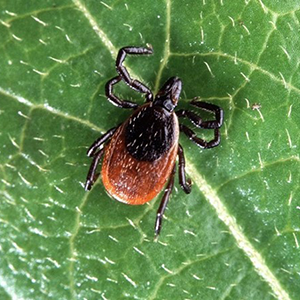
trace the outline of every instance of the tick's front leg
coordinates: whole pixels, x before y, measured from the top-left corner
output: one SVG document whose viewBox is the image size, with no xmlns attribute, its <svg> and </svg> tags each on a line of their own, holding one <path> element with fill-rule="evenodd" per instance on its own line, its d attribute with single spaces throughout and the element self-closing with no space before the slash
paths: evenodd
<svg viewBox="0 0 300 300">
<path fill-rule="evenodd" d="M 121 49 L 119 51 L 116 61 L 116 67 L 117 71 L 127 85 L 129 85 L 133 90 L 146 94 L 146 101 L 152 101 L 153 97 L 152 93 L 148 87 L 139 81 L 130 77 L 129 73 L 125 67 L 124 68 L 123 63 L 127 55 L 148 55 L 153 53 L 153 51 L 152 47 L 146 47 L 148 48 L 141 47 L 137 47 L 129 46 Z"/>
</svg>

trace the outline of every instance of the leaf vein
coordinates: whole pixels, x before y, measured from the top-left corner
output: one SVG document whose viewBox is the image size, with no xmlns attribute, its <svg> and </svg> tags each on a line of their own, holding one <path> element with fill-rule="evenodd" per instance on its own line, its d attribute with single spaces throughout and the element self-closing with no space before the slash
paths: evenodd
<svg viewBox="0 0 300 300">
<path fill-rule="evenodd" d="M 78 0 L 73 0 L 73 2 L 77 7 L 83 14 L 87 19 L 92 27 L 92 28 L 107 48 L 111 54 L 112 56 L 116 56 L 117 52 L 117 50 L 112 43 L 106 34 L 99 26 L 96 21 L 91 14 L 87 9 L 85 5 Z"/>
<path fill-rule="evenodd" d="M 224 223 L 228 228 L 232 235 L 235 239 L 239 248 L 241 249 L 250 260 L 254 267 L 256 271 L 268 284 L 276 295 L 280 300 L 290 300 L 290 297 L 281 285 L 277 278 L 274 275 L 269 268 L 261 255 L 254 247 L 246 237 L 237 223 L 235 218 L 231 216 L 226 207 L 222 202 L 217 193 L 207 182 L 199 173 L 195 168 L 192 163 L 187 160 L 188 164 L 189 173 L 192 174 L 198 187 L 210 204 L 215 209 L 218 216 Z"/>
</svg>

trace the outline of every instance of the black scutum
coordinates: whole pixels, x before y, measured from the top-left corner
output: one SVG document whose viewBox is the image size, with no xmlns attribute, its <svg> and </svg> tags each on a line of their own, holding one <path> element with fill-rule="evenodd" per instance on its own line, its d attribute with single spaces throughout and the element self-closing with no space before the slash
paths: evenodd
<svg viewBox="0 0 300 300">
<path fill-rule="evenodd" d="M 127 150 L 135 159 L 142 161 L 154 161 L 160 158 L 165 152 L 169 150 L 173 143 L 174 137 L 174 119 L 173 114 L 158 106 L 146 106 L 131 117 L 128 122 L 125 131 L 125 138 Z"/>
</svg>

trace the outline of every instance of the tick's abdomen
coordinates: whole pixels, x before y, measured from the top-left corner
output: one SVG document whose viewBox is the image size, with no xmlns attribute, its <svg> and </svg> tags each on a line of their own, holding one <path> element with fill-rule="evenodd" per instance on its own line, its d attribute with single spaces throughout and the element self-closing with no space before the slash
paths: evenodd
<svg viewBox="0 0 300 300">
<path fill-rule="evenodd" d="M 135 205 L 142 204 L 151 200 L 160 192 L 166 183 L 173 169 L 175 163 L 178 150 L 178 142 L 179 134 L 178 121 L 177 117 L 174 113 L 170 113 L 166 116 L 160 108 L 156 109 L 151 103 L 147 103 L 139 109 L 123 124 L 119 127 L 106 147 L 102 168 L 102 180 L 105 188 L 112 197 L 122 202 Z"/>
</svg>

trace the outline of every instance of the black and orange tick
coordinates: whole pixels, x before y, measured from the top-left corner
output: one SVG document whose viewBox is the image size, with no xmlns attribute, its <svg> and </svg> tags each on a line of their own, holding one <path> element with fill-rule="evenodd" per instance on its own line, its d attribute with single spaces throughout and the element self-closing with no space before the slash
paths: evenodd
<svg viewBox="0 0 300 300">
<path fill-rule="evenodd" d="M 116 68 L 118 75 L 107 82 L 105 89 L 108 100 L 118 107 L 134 110 L 125 122 L 109 130 L 92 144 L 87 153 L 88 156 L 93 158 L 86 180 L 85 189 L 90 190 L 96 178 L 96 169 L 103 155 L 102 169 L 101 174 L 103 184 L 109 195 L 121 202 L 132 205 L 141 205 L 151 200 L 166 186 L 156 217 L 155 228 L 155 235 L 158 236 L 161 230 L 162 218 L 173 188 L 176 163 L 176 159 L 178 155 L 179 182 L 185 193 L 189 194 L 191 190 L 191 180 L 186 178 L 184 152 L 182 147 L 179 143 L 179 132 L 183 132 L 192 141 L 201 148 L 211 148 L 220 144 L 220 134 L 219 130 L 223 122 L 223 110 L 218 106 L 194 99 L 189 103 L 193 106 L 214 114 L 214 120 L 205 121 L 194 112 L 187 110 L 179 110 L 175 111 L 180 95 L 182 87 L 182 81 L 177 77 L 172 77 L 165 82 L 155 97 L 147 86 L 137 80 L 132 78 L 123 64 L 127 54 L 132 55 L 148 55 L 153 53 L 152 47 L 148 45 L 144 47 L 134 47 L 130 46 L 120 49 L 116 61 Z M 145 95 L 146 101 L 142 106 L 127 100 L 122 100 L 113 93 L 113 86 L 123 80 L 130 88 Z M 214 130 L 214 139 L 206 141 L 196 136 L 194 132 L 186 126 L 179 123 L 178 118 L 186 117 L 198 128 Z"/>
</svg>

